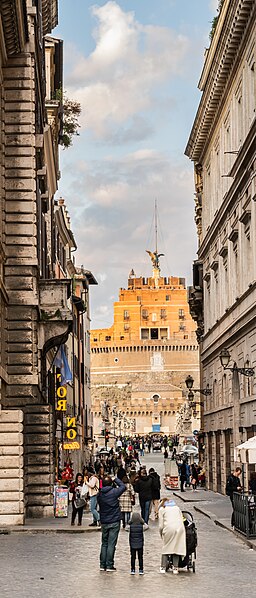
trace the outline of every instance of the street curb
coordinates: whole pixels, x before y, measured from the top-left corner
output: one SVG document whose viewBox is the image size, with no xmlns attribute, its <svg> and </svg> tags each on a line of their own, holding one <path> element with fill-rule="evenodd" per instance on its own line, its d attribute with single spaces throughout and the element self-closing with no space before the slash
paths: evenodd
<svg viewBox="0 0 256 598">
<path fill-rule="evenodd" d="M 205 502 L 209 502 L 209 499 L 205 498 L 206 499 L 200 498 L 197 499 L 196 497 L 191 498 L 191 499 L 186 497 L 186 498 L 177 493 L 178 492 L 173 492 L 173 495 L 180 499 L 181 500 L 185 503 Z"/>
<path fill-rule="evenodd" d="M 238 531 L 234 530 L 221 521 L 217 519 L 215 515 L 209 511 L 205 511 L 196 506 L 192 507 L 198 512 L 202 514 L 208 518 L 208 519 L 212 520 L 215 525 L 233 534 L 234 536 L 245 544 L 251 549 L 255 550 L 256 552 L 256 544 L 254 544 L 248 539 L 238 532 Z"/>
<path fill-rule="evenodd" d="M 39 528 L 16 526 L 18 527 L 8 527 L 0 529 L 0 535 L 8 535 L 17 533 L 21 533 L 29 535 L 30 534 L 57 534 L 61 533 L 74 534 L 79 534 L 99 532 L 101 531 L 101 528 L 93 528 L 95 529 L 87 528 L 78 529 L 60 528 Z"/>
<path fill-rule="evenodd" d="M 198 512 L 202 514 L 208 518 L 214 521 L 214 519 L 217 516 L 209 511 L 204 510 L 199 507 L 198 507 L 194 505 L 193 508 Z"/>
</svg>

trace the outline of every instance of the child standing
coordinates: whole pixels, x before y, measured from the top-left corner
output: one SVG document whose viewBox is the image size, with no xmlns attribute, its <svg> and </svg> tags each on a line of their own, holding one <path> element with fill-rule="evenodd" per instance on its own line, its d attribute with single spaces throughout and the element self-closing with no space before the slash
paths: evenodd
<svg viewBox="0 0 256 598">
<path fill-rule="evenodd" d="M 135 573 L 135 566 L 136 556 L 138 553 L 139 567 L 139 574 L 142 575 L 144 574 L 143 565 L 143 557 L 144 535 L 144 529 L 148 529 L 148 526 L 144 522 L 141 516 L 138 512 L 133 512 L 130 520 L 127 524 L 130 526 L 129 539 L 131 559 L 131 574 L 134 575 Z"/>
</svg>

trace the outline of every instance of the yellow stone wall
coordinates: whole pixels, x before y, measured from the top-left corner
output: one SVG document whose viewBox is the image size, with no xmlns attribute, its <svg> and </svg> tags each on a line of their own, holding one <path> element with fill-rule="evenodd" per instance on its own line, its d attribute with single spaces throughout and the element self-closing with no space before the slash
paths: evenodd
<svg viewBox="0 0 256 598">
<path fill-rule="evenodd" d="M 113 432 L 113 423 L 111 417 L 113 407 L 121 411 L 122 415 L 130 420 L 137 420 L 134 431 L 141 434 L 150 432 L 154 424 L 159 423 L 162 433 L 175 433 L 177 412 L 186 399 L 185 377 L 189 374 L 193 375 L 197 389 L 199 382 L 199 358 L 195 330 L 196 326 L 190 315 L 187 299 L 187 292 L 184 279 L 176 277 L 162 277 L 138 278 L 130 276 L 127 289 L 120 289 L 118 301 L 114 303 L 114 323 L 110 328 L 91 330 L 92 409 L 94 417 L 94 434 L 99 435 L 102 427 L 101 406 L 105 400 L 109 406 L 110 422 L 109 429 Z M 159 396 L 158 404 L 154 404 L 153 396 L 156 392 Z M 200 422 L 193 421 L 194 428 L 200 429 Z"/>
<path fill-rule="evenodd" d="M 142 340 L 141 335 L 141 328 L 147 329 L 157 328 L 159 332 L 156 340 L 160 340 L 167 335 L 167 339 L 195 339 L 195 332 L 196 326 L 190 315 L 187 299 L 187 291 L 184 284 L 184 280 L 176 277 L 165 278 L 161 277 L 158 282 L 158 287 L 155 286 L 155 279 L 151 278 L 147 279 L 143 278 L 129 278 L 128 283 L 128 289 L 120 289 L 119 296 L 119 301 L 114 303 L 114 322 L 111 328 L 103 329 L 91 330 L 91 348 L 100 346 L 110 343 L 123 341 L 128 342 Z M 151 340 L 149 332 L 149 340 Z"/>
</svg>

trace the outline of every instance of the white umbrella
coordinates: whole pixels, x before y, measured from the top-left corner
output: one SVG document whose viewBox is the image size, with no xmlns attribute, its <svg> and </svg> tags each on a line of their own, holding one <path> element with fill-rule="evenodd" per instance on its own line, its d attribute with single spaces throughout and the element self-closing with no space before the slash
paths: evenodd
<svg viewBox="0 0 256 598">
<path fill-rule="evenodd" d="M 241 463 L 244 463 L 255 464 L 256 462 L 256 436 L 254 436 L 243 443 L 237 446 L 234 450 L 235 461 L 239 461 L 240 459 Z"/>
<path fill-rule="evenodd" d="M 194 453 L 194 455 L 198 454 L 198 448 L 196 446 L 190 445 L 184 445 L 184 448 L 182 448 L 182 452 L 193 455 Z"/>
</svg>

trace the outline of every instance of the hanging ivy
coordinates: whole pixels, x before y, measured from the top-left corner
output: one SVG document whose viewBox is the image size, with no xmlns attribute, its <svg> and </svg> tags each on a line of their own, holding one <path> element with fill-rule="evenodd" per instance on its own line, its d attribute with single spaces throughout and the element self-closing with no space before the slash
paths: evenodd
<svg viewBox="0 0 256 598">
<path fill-rule="evenodd" d="M 62 129 L 62 133 L 60 137 L 60 143 L 65 149 L 70 147 L 73 143 L 73 137 L 79 135 L 79 130 L 80 126 L 79 121 L 79 117 L 81 113 L 81 107 L 80 103 L 74 100 L 70 99 L 64 94 L 63 99 L 63 106 Z"/>
<path fill-rule="evenodd" d="M 213 17 L 211 30 L 209 34 L 210 41 L 212 41 L 217 25 L 222 7 L 224 3 L 224 0 L 219 0 L 217 11 L 217 15 L 214 18 Z"/>
</svg>

